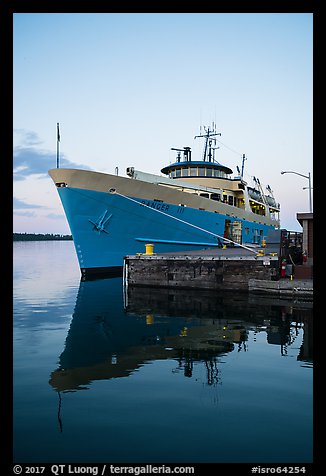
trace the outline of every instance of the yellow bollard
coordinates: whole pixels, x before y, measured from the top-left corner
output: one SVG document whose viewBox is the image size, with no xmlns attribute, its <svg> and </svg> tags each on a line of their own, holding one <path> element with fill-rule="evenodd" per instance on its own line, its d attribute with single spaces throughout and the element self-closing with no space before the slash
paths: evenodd
<svg viewBox="0 0 326 476">
<path fill-rule="evenodd" d="M 154 245 L 152 244 L 146 244 L 145 246 L 146 250 L 145 255 L 153 255 L 153 251 Z"/>
<path fill-rule="evenodd" d="M 261 245 L 262 247 L 266 247 L 266 240 L 264 239 L 262 239 Z"/>
<path fill-rule="evenodd" d="M 147 314 L 146 317 L 146 324 L 148 325 L 152 325 L 154 322 L 154 318 L 153 314 Z"/>
</svg>

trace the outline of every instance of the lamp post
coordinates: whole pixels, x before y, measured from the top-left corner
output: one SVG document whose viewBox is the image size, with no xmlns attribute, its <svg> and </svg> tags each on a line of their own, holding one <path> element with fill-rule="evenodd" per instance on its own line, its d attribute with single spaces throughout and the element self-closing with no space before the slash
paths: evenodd
<svg viewBox="0 0 326 476">
<path fill-rule="evenodd" d="M 309 183 L 308 187 L 304 187 L 309 189 L 309 204 L 310 214 L 312 211 L 312 198 L 311 189 L 312 191 L 311 182 L 311 175 L 309 171 L 308 175 L 304 175 L 300 173 L 293 171 L 281 171 L 281 173 L 282 175 L 288 173 L 290 173 L 298 175 L 307 179 L 308 179 Z"/>
</svg>

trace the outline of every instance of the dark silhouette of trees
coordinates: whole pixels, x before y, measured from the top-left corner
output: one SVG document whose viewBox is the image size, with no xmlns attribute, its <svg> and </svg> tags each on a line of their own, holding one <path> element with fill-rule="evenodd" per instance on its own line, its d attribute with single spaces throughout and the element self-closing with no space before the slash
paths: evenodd
<svg viewBox="0 0 326 476">
<path fill-rule="evenodd" d="M 71 235 L 51 234 L 46 234 L 24 233 L 13 233 L 13 241 L 40 241 L 61 240 L 72 240 L 72 236 Z"/>
</svg>

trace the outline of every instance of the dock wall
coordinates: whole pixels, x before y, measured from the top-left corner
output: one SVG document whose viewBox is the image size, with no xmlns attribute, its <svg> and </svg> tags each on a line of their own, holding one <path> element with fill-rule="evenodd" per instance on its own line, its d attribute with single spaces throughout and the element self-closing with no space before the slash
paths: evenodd
<svg viewBox="0 0 326 476">
<path fill-rule="evenodd" d="M 193 256 L 171 257 L 157 256 L 143 256 L 129 256 L 125 257 L 124 268 L 124 277 L 126 285 L 137 286 L 163 287 L 191 289 L 234 290 L 249 291 L 249 279 L 264 280 L 270 281 L 277 278 L 278 271 L 278 257 L 236 257 L 224 259 L 208 256 L 195 257 Z"/>
<path fill-rule="evenodd" d="M 297 297 L 309 299 L 313 298 L 313 279 L 303 280 L 297 280 L 291 281 L 283 279 L 279 281 L 270 281 L 255 279 L 250 279 L 248 283 L 248 289 L 251 293 L 260 294 L 266 295 L 267 294 L 273 295 L 278 297 L 282 297 L 297 298 Z"/>
</svg>

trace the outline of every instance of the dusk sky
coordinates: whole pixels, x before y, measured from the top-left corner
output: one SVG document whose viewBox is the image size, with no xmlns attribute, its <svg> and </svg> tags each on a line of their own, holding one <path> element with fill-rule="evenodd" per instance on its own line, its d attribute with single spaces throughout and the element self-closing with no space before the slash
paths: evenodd
<svg viewBox="0 0 326 476">
<path fill-rule="evenodd" d="M 215 122 L 220 135 L 216 159 L 236 172 L 236 166 L 241 167 L 241 156 L 246 153 L 245 180 L 252 186 L 254 175 L 265 185 L 270 185 L 277 201 L 281 203 L 281 227 L 290 230 L 301 230 L 295 214 L 309 211 L 308 179 L 294 174 L 281 175 L 282 169 L 308 175 L 313 166 L 313 13 L 38 13 L 15 13 L 14 18 L 13 60 L 14 178 L 14 232 L 57 233 L 66 234 L 70 232 L 56 189 L 46 171 L 56 166 L 57 123 L 60 123 L 60 167 L 84 168 L 114 174 L 117 166 L 121 176 L 130 165 L 141 171 L 159 174 L 162 167 L 176 160 L 171 147 L 192 147 L 193 159 L 200 160 L 203 143 L 194 137 L 202 126 Z"/>
</svg>

